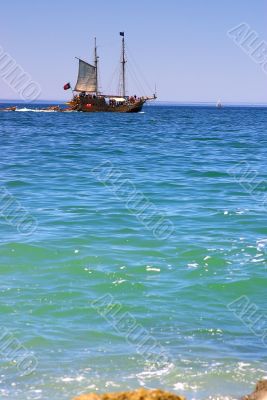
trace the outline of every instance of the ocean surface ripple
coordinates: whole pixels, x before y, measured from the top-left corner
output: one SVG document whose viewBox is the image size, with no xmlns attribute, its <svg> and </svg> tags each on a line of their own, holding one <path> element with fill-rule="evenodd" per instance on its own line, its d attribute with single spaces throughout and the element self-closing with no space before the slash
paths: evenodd
<svg viewBox="0 0 267 400">
<path fill-rule="evenodd" d="M 0 306 L 2 330 L 18 341 L 39 361 L 35 371 L 28 375 L 22 375 L 15 358 L 11 360 L 3 347 L 4 339 L 2 334 L 0 345 L 0 398 L 13 400 L 66 399 L 83 392 L 123 390 L 140 386 L 165 388 L 196 399 L 221 398 L 235 398 L 250 391 L 252 383 L 266 375 L 266 342 L 267 322 L 266 305 L 267 267 L 266 165 L 267 155 L 266 108 L 229 108 L 148 106 L 139 114 L 106 114 L 7 112 L 0 113 L 1 160 L 1 182 L 0 257 L 1 289 Z M 38 223 L 34 232 L 26 235 L 6 216 L 5 199 L 7 194 Z M 240 298 L 246 301 L 255 313 L 242 318 L 231 304 Z M 134 319 L 143 332 L 139 339 L 128 336 L 130 319 Z M 162 235 L 154 226 L 164 220 L 172 229 L 169 235 Z M 168 364 L 155 361 L 159 353 L 168 355 Z M 109 307 L 99 305 L 102 299 L 112 299 Z M 257 318 L 262 320 L 261 329 L 254 329 Z M 147 343 L 143 344 L 145 331 L 148 335 Z M 131 199 L 134 191 L 137 197 L 136 203 Z"/>
</svg>

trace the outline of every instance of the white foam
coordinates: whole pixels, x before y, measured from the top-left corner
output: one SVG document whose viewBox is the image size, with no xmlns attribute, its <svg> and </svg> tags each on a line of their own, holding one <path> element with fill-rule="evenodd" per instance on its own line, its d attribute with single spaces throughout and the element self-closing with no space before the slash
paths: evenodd
<svg viewBox="0 0 267 400">
<path fill-rule="evenodd" d="M 57 112 L 54 110 L 46 110 L 36 109 L 32 109 L 24 107 L 24 108 L 14 110 L 17 112 L 46 112 L 50 113 L 53 112 Z"/>
<path fill-rule="evenodd" d="M 174 383 L 173 389 L 176 390 L 183 390 L 183 392 L 186 388 L 186 385 L 184 383 L 180 382 L 179 382 L 175 384 Z"/>
<path fill-rule="evenodd" d="M 160 268 L 150 267 L 152 266 L 146 266 L 146 271 L 151 272 L 149 271 L 160 272 L 161 271 Z"/>
<path fill-rule="evenodd" d="M 267 247 L 267 239 L 260 239 L 262 240 L 258 240 L 256 243 L 257 245 L 257 249 L 258 251 L 262 251 L 266 249 Z"/>
<path fill-rule="evenodd" d="M 190 268 L 196 268 L 200 265 L 197 263 L 190 263 L 186 265 Z"/>
<path fill-rule="evenodd" d="M 124 279 L 120 279 L 122 278 L 118 279 L 112 282 L 112 284 L 118 285 L 119 284 L 126 282 L 126 280 Z"/>
<path fill-rule="evenodd" d="M 86 378 L 83 376 L 78 376 L 74 378 L 72 377 L 64 377 L 59 380 L 62 382 L 80 382 L 84 380 Z"/>
<path fill-rule="evenodd" d="M 159 377 L 166 375 L 172 372 L 174 368 L 175 367 L 173 363 L 169 363 L 169 364 L 165 366 L 158 370 L 152 367 L 150 369 L 149 367 L 145 370 L 141 372 L 136 374 L 137 379 L 138 377 L 139 383 L 144 382 L 147 378 L 148 380 L 152 378 Z"/>
</svg>

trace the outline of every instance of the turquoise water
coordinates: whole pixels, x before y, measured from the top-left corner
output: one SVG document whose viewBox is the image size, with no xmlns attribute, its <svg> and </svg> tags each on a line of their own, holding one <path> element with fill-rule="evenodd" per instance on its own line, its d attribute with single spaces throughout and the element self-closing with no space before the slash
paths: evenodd
<svg viewBox="0 0 267 400">
<path fill-rule="evenodd" d="M 257 108 L 159 107 L 149 106 L 140 114 L 102 114 L 13 112 L 0 114 L 1 160 L 0 283 L 1 332 L 6 332 L 24 346 L 24 355 L 37 361 L 33 373 L 25 374 L 15 355 L 9 357 L 3 333 L 0 342 L 0 399 L 67 399 L 84 392 L 121 390 L 143 386 L 164 388 L 197 399 L 224 396 L 235 398 L 250 391 L 254 382 L 266 374 L 266 346 L 263 339 L 267 327 L 266 306 L 266 258 L 267 221 L 265 204 L 267 147 L 266 126 L 267 108 Z M 242 322 L 229 304 L 241 296 L 247 296 L 250 306 L 257 308 L 253 316 Z M 142 333 L 139 339 L 127 335 L 131 325 L 133 319 Z M 6 202 L 7 197 L 17 206 L 17 218 L 13 219 Z M 257 331 L 251 329 L 251 321 L 263 315 L 263 323 Z M 141 345 L 144 331 L 148 334 L 146 345 Z M 28 223 L 17 222 L 24 212 Z M 157 353 L 164 354 L 164 362 L 158 362 Z M 103 304 L 109 298 L 110 307 Z"/>
</svg>

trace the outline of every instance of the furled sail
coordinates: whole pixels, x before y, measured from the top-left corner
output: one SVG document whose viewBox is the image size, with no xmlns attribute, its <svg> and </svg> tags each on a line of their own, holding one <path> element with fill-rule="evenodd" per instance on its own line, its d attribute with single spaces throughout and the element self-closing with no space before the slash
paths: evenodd
<svg viewBox="0 0 267 400">
<path fill-rule="evenodd" d="M 76 91 L 85 92 L 96 92 L 96 67 L 80 59 L 79 60 L 79 70 L 77 82 L 74 90 Z"/>
</svg>

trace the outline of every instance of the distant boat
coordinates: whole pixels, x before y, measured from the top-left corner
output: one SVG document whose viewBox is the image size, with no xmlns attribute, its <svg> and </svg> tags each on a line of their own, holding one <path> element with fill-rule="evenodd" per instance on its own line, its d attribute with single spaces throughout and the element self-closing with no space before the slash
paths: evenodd
<svg viewBox="0 0 267 400">
<path fill-rule="evenodd" d="M 221 100 L 219 99 L 216 104 L 216 107 L 220 109 L 221 108 L 223 107 Z"/>
<path fill-rule="evenodd" d="M 124 32 L 120 32 L 120 36 L 122 36 L 122 46 L 121 69 L 121 83 L 120 81 L 121 93 L 112 95 L 110 94 L 104 94 L 99 91 L 98 76 L 98 70 L 99 58 L 97 52 L 96 40 L 95 38 L 94 59 L 94 65 L 90 64 L 83 60 L 79 59 L 79 69 L 77 82 L 73 91 L 75 93 L 71 101 L 68 102 L 69 110 L 72 110 L 84 112 L 118 112 L 129 113 L 140 112 L 144 104 L 149 100 L 156 99 L 156 94 L 150 97 L 145 96 L 139 97 L 135 95 L 130 96 L 126 94 L 126 66 L 125 43 Z M 64 90 L 71 89 L 70 83 L 64 84 Z"/>
</svg>

